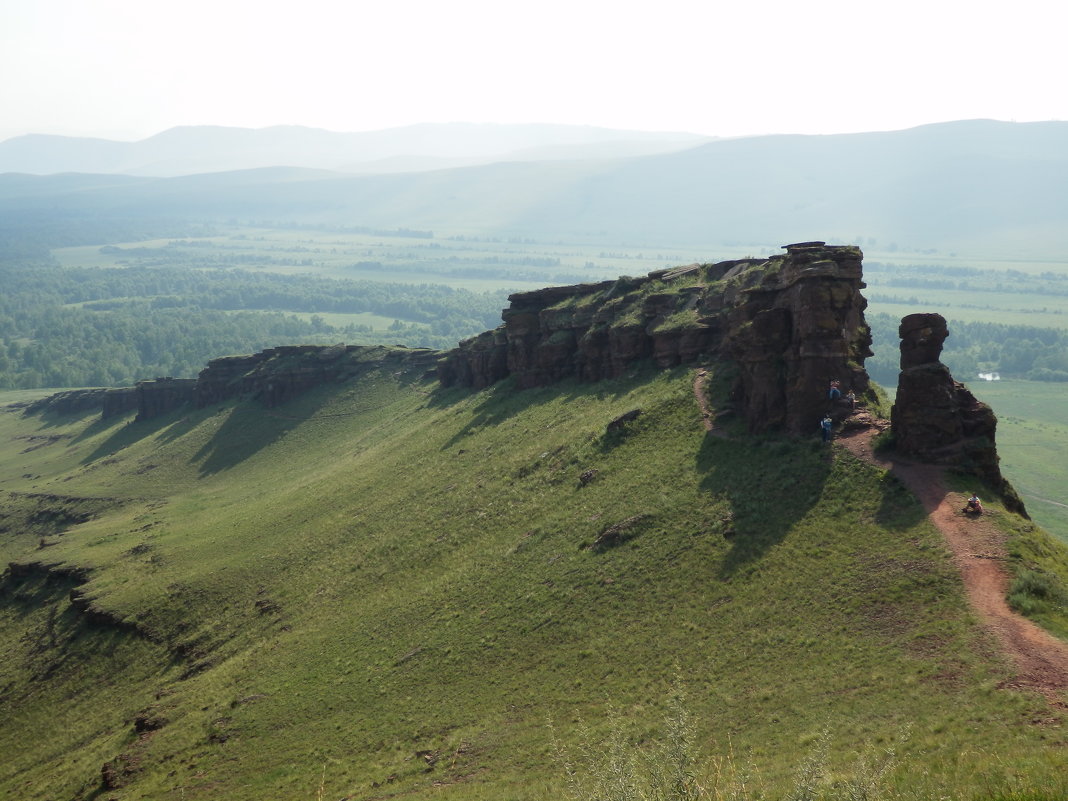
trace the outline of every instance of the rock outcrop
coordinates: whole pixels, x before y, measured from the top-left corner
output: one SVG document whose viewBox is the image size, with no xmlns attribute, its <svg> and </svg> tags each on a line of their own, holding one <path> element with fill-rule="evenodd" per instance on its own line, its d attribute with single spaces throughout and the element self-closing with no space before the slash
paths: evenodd
<svg viewBox="0 0 1068 801">
<path fill-rule="evenodd" d="M 27 403 L 23 405 L 23 415 L 40 414 L 56 414 L 63 415 L 96 410 L 102 407 L 106 395 L 113 390 L 105 388 L 94 388 L 59 392 Z"/>
<path fill-rule="evenodd" d="M 643 277 L 511 294 L 501 327 L 461 343 L 443 358 L 437 371 L 442 384 L 482 388 L 511 375 L 520 389 L 544 385 L 568 378 L 591 381 L 620 376 L 640 360 L 651 359 L 662 368 L 709 358 L 733 360 L 740 368 L 732 397 L 754 431 L 776 428 L 799 434 L 814 431 L 827 406 L 827 389 L 832 378 L 861 395 L 869 388 L 863 361 L 870 354 L 870 336 L 862 314 L 867 303 L 862 296 L 861 251 L 855 247 L 810 242 L 786 246 L 787 253 L 764 259 L 746 259 L 657 271 Z"/>
<path fill-rule="evenodd" d="M 193 403 L 199 408 L 240 396 L 253 396 L 269 407 L 277 406 L 319 385 L 348 380 L 374 367 L 393 365 L 399 368 L 433 368 L 440 354 L 435 350 L 377 346 L 348 346 L 341 344 L 332 346 L 301 345 L 272 348 L 250 356 L 232 356 L 212 360 L 196 379 L 193 394 Z"/>
<path fill-rule="evenodd" d="M 137 387 L 123 387 L 106 390 L 101 400 L 101 415 L 103 419 L 119 416 L 140 408 L 140 396 Z"/>
<path fill-rule="evenodd" d="M 925 313 L 906 316 L 899 326 L 901 361 L 896 401 L 891 412 L 891 425 L 897 450 L 906 455 L 928 462 L 953 466 L 971 472 L 1001 495 L 1007 508 L 1027 517 L 1022 501 L 1001 474 L 995 440 L 997 420 L 991 408 L 978 400 L 963 384 L 954 380 L 948 368 L 939 361 L 944 341 L 949 334 L 945 319 L 939 314 Z"/>
<path fill-rule="evenodd" d="M 433 350 L 378 346 L 348 346 L 340 344 L 330 346 L 308 345 L 281 346 L 250 355 L 222 357 L 209 362 L 196 379 L 164 377 L 139 382 L 135 387 L 77 390 L 58 393 L 24 405 L 23 414 L 50 413 L 63 414 L 100 410 L 103 419 L 137 411 L 136 421 L 153 419 L 189 404 L 199 408 L 240 396 L 253 396 L 269 407 L 277 406 L 321 384 L 348 380 L 376 366 L 393 365 L 400 369 L 433 370 L 441 353 Z"/>
<path fill-rule="evenodd" d="M 143 421 L 164 415 L 192 401 L 194 397 L 196 380 L 165 377 L 137 383 L 134 391 L 137 401 L 137 421 Z M 108 417 L 106 409 L 102 416 Z"/>
</svg>

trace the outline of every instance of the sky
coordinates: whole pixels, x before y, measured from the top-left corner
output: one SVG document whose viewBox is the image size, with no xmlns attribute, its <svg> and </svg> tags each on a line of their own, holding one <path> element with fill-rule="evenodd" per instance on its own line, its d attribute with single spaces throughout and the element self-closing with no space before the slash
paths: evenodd
<svg viewBox="0 0 1068 801">
<path fill-rule="evenodd" d="M 339 131 L 366 131 L 424 122 L 553 123 L 732 136 L 778 133 L 821 134 L 900 129 L 956 119 L 1068 120 L 1060 0 L 1016 0 L 1012 4 L 953 0 L 643 0 L 286 0 L 0 0 L 0 139 L 36 133 L 138 140 L 178 125 L 272 126 L 301 125 Z"/>
</svg>

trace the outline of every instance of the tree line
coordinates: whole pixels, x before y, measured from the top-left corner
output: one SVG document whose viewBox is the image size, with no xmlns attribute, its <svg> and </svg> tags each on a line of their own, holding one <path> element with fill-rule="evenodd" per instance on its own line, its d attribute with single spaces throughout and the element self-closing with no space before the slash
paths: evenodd
<svg viewBox="0 0 1068 801">
<path fill-rule="evenodd" d="M 968 381 L 982 372 L 998 372 L 1004 377 L 1044 381 L 1068 381 L 1068 331 L 1030 326 L 982 322 L 950 321 L 949 334 L 940 358 L 958 380 Z M 874 356 L 866 361 L 866 369 L 874 381 L 889 387 L 896 386 L 900 360 L 898 329 L 900 319 L 884 313 L 866 315 L 872 334 Z"/>
<path fill-rule="evenodd" d="M 506 300 L 502 293 L 478 293 L 441 286 L 341 280 L 299 275 L 292 276 L 223 269 L 61 268 L 43 259 L 0 264 L 0 389 L 63 386 L 119 386 L 158 376 L 194 377 L 210 358 L 291 343 L 405 344 L 414 347 L 452 348 L 461 339 L 497 325 Z M 366 324 L 330 325 L 319 315 L 328 312 L 353 313 L 369 312 L 396 320 L 387 330 L 375 330 Z"/>
</svg>

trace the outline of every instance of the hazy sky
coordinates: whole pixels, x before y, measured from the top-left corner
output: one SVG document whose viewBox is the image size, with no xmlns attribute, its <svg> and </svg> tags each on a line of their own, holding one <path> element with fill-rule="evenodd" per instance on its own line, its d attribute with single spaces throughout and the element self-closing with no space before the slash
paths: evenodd
<svg viewBox="0 0 1068 801">
<path fill-rule="evenodd" d="M 640 3 L 627 0 L 286 0 L 0 0 L 0 140 L 29 132 L 139 139 L 177 125 L 210 124 L 255 127 L 291 123 L 348 132 L 424 122 L 547 122 L 728 136 L 764 133 L 826 133 L 896 129 L 952 119 L 987 118 L 1024 121 L 1068 118 L 1060 0 L 1016 0 L 1010 4 L 955 0 L 648 0 Z"/>
</svg>

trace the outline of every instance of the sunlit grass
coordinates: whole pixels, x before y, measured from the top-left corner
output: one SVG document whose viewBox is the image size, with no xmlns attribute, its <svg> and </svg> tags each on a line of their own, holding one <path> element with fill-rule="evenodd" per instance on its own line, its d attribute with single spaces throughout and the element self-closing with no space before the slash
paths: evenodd
<svg viewBox="0 0 1068 801">
<path fill-rule="evenodd" d="M 103 609 L 148 633 L 103 657 L 108 629 L 78 630 L 65 587 L 44 588 L 31 617 L 4 618 L 8 693 L 0 749 L 20 756 L 0 774 L 0 788 L 69 797 L 97 785 L 103 761 L 131 751 L 145 767 L 130 779 L 138 797 L 274 799 L 408 794 L 413 797 L 542 799 L 563 791 L 545 721 L 552 719 L 561 745 L 576 748 L 585 721 L 596 738 L 618 724 L 637 748 L 656 739 L 672 687 L 682 683 L 701 758 L 725 753 L 724 743 L 758 767 L 766 788 L 786 788 L 822 731 L 830 731 L 828 769 L 844 771 L 868 743 L 888 743 L 909 724 L 907 782 L 940 765 L 956 764 L 953 781 L 972 798 L 991 753 L 1010 763 L 1064 759 L 1033 719 L 1047 714 L 1040 697 L 995 689 L 1006 669 L 966 609 L 956 572 L 914 498 L 884 473 L 812 441 L 706 437 L 692 392 L 692 371 L 638 371 L 617 381 L 517 391 L 506 381 L 482 392 L 444 391 L 414 374 L 369 373 L 356 383 L 321 388 L 275 410 L 237 401 L 142 423 L 0 417 L 7 437 L 57 430 L 74 436 L 23 455 L 1 451 L 0 468 L 39 493 L 128 498 L 121 507 L 48 540 L 46 560 L 94 567 L 86 592 Z M 48 635 L 49 614 L 71 622 L 70 653 L 95 663 L 101 692 L 70 692 L 82 678 L 59 663 L 55 680 L 34 681 L 40 659 L 64 653 Z M 133 734 L 131 720 L 150 708 L 169 722 L 143 741 Z M 615 547 L 588 548 L 606 528 L 634 520 Z M 40 559 L 37 537 L 14 541 L 8 559 Z M 606 423 L 636 407 L 642 413 L 618 436 L 605 436 Z M 60 732 L 42 725 L 61 708 L 67 722 Z"/>
</svg>

